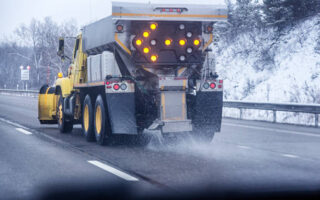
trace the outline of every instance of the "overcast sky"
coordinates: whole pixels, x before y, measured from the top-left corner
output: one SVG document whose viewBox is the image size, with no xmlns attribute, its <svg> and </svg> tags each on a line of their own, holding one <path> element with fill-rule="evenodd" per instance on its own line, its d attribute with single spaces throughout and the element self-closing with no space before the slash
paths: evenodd
<svg viewBox="0 0 320 200">
<path fill-rule="evenodd" d="M 65 21 L 72 19 L 76 19 L 78 26 L 81 26 L 88 23 L 96 20 L 102 18 L 111 14 L 111 0 L 4 0 L 1 2 L 0 13 L 0 40 L 5 36 L 10 36 L 15 29 L 22 23 L 28 24 L 32 18 L 41 19 L 47 16 L 51 16 L 53 20 L 59 23 Z M 225 0 L 175 0 L 175 2 L 192 3 L 220 3 Z M 139 2 L 149 2 L 149 0 L 114 0 L 112 1 Z M 151 2 L 159 3 L 160 2 L 173 2 L 173 0 L 151 0 Z"/>
</svg>

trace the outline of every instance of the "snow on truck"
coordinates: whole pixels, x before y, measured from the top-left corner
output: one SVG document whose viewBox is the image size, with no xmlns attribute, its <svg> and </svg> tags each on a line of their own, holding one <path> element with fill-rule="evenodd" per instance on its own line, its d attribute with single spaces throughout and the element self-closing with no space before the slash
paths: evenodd
<svg viewBox="0 0 320 200">
<path fill-rule="evenodd" d="M 39 119 L 41 124 L 58 124 L 61 133 L 71 132 L 74 124 L 82 124 L 82 131 L 88 141 L 95 140 L 99 144 L 103 144 L 114 135 L 130 135 L 141 136 L 145 129 L 154 130 L 160 130 L 165 139 L 186 132 L 204 141 L 211 141 L 215 132 L 220 132 L 222 114 L 223 80 L 219 80 L 212 63 L 212 52 L 208 46 L 213 42 L 214 23 L 227 20 L 227 10 L 225 6 L 215 5 L 176 5 L 125 3 L 112 3 L 112 15 L 83 27 L 81 34 L 77 36 L 70 66 L 66 78 L 60 72 L 53 88 L 46 85 L 42 86 L 39 93 Z M 60 37 L 58 55 L 64 59 L 64 40 Z"/>
</svg>

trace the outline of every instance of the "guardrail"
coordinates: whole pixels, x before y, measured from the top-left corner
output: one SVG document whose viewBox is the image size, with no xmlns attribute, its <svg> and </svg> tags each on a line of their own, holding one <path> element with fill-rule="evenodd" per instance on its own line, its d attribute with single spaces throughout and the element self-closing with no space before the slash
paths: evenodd
<svg viewBox="0 0 320 200">
<path fill-rule="evenodd" d="M 0 93 L 3 94 L 15 94 L 21 96 L 28 96 L 37 97 L 39 92 L 40 91 L 32 90 L 23 90 L 7 89 L 0 89 Z"/>
<path fill-rule="evenodd" d="M 291 112 L 302 113 L 307 113 L 314 114 L 315 116 L 315 127 L 318 127 L 319 121 L 320 108 L 320 104 L 307 104 L 287 103 L 271 103 L 253 102 L 233 101 L 224 101 L 223 106 L 229 108 L 235 108 L 239 109 L 240 113 L 240 119 L 243 119 L 243 110 L 246 109 L 266 110 L 273 111 L 273 122 L 276 123 L 277 121 L 277 111 Z"/>
<path fill-rule="evenodd" d="M 243 110 L 247 109 L 260 110 L 266 110 L 273 111 L 273 122 L 276 123 L 277 121 L 277 111 L 289 112 L 304 113 L 314 114 L 315 116 L 315 127 L 319 127 L 320 104 L 308 104 L 286 103 L 269 103 L 255 102 L 233 101 L 224 101 L 223 106 L 227 108 L 235 108 L 239 109 L 240 113 L 240 119 L 243 119 Z M 26 90 L 3 89 L 0 89 L 0 93 L 15 94 L 17 94 L 23 96 L 30 96 L 37 97 L 39 91 L 33 90 L 24 91 Z"/>
</svg>

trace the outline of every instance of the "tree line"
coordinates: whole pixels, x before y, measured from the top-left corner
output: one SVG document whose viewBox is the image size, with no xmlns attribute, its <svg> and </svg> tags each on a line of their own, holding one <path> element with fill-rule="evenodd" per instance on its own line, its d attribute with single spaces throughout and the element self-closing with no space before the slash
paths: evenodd
<svg viewBox="0 0 320 200">
<path fill-rule="evenodd" d="M 70 21 L 60 24 L 53 21 L 50 17 L 47 17 L 42 20 L 33 19 L 28 25 L 23 24 L 18 27 L 14 32 L 11 39 L 6 39 L 0 43 L 0 88 L 14 88 L 18 87 L 20 90 L 26 84 L 28 84 L 29 88 L 38 88 L 42 85 L 47 83 L 52 84 L 58 72 L 62 72 L 66 73 L 69 63 L 68 61 L 62 62 L 57 55 L 58 43 L 58 37 L 67 37 L 65 44 L 65 51 L 68 56 L 72 54 L 74 43 L 74 38 L 78 32 L 78 28 L 75 21 Z M 20 81 L 20 66 L 24 66 L 24 70 L 28 66 L 30 66 L 30 81 Z"/>
<path fill-rule="evenodd" d="M 237 34 L 243 32 L 252 31 L 252 29 L 263 29 L 269 27 L 274 27 L 280 32 L 286 28 L 294 25 L 301 20 L 306 18 L 320 13 L 320 0 L 263 0 L 263 3 L 257 0 L 238 0 L 234 3 L 230 0 L 226 0 L 229 10 L 229 22 L 232 26 L 231 28 L 233 33 Z"/>
</svg>

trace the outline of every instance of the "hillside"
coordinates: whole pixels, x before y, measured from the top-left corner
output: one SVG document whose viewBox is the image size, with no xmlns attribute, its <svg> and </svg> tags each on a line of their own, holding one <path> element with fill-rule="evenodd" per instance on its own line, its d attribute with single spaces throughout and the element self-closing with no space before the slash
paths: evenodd
<svg viewBox="0 0 320 200">
<path fill-rule="evenodd" d="M 225 99 L 233 100 L 256 101 L 286 102 L 309 103 L 320 103 L 320 14 L 300 22 L 293 27 L 284 31 L 279 37 L 275 37 L 275 30 L 271 28 L 266 31 L 244 33 L 237 36 L 232 43 L 221 41 L 216 48 L 217 56 L 216 63 L 218 72 L 225 81 Z"/>
<path fill-rule="evenodd" d="M 283 31 L 278 38 L 276 29 L 270 28 L 264 31 L 249 32 L 239 35 L 232 41 L 220 41 L 215 50 L 217 54 L 216 63 L 216 68 L 221 77 L 225 80 L 224 84 L 225 88 L 224 99 L 229 100 L 255 101 L 262 102 L 284 102 L 307 103 L 320 103 L 320 15 L 303 20 L 294 26 Z M 278 121 L 287 123 L 314 124 L 314 115 L 306 114 L 288 113 L 278 112 Z M 255 119 L 272 120 L 272 113 L 267 111 L 262 111 L 248 110 L 244 112 L 244 117 L 248 119 Z M 235 109 L 224 109 L 224 116 L 235 116 L 239 115 L 239 111 Z"/>
</svg>

